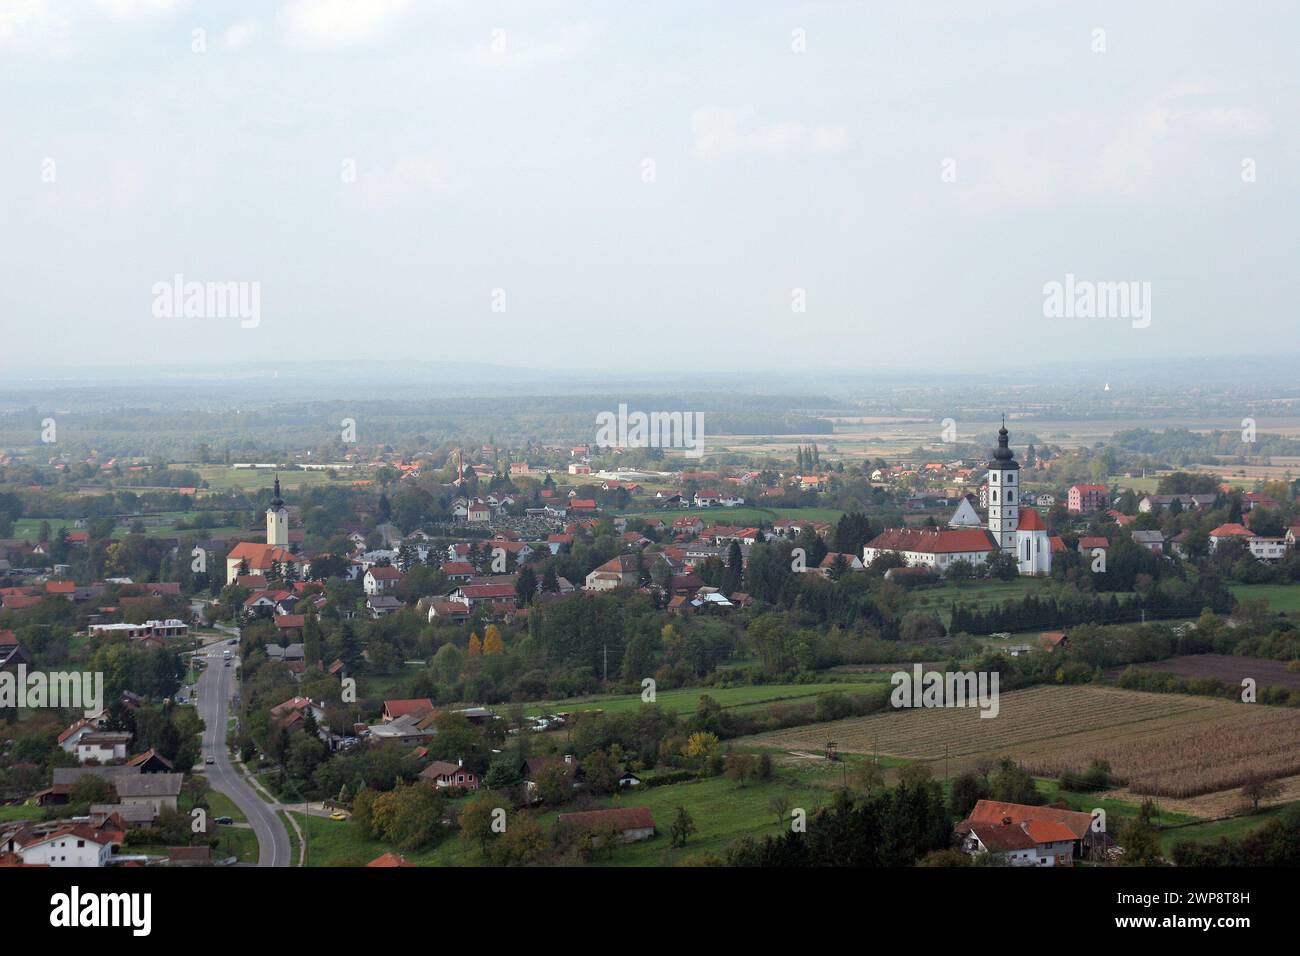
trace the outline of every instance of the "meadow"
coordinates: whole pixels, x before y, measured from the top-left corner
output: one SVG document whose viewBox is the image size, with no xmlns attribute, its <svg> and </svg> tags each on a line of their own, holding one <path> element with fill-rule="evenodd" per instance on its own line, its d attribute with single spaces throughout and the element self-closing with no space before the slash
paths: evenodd
<svg viewBox="0 0 1300 956">
<path fill-rule="evenodd" d="M 841 681 L 831 681 L 808 684 L 781 684 L 712 688 L 697 687 L 657 692 L 655 703 L 676 714 L 694 713 L 701 697 L 708 695 L 723 708 L 742 708 L 783 701 L 805 699 L 832 692 L 850 693 L 868 690 L 888 681 L 890 674 L 882 672 L 877 675 L 855 674 Z M 609 714 L 616 714 L 638 709 L 644 702 L 639 694 L 626 695 L 596 695 L 585 697 L 525 703 L 525 714 L 531 716 L 560 712 L 602 711 Z"/>
</svg>

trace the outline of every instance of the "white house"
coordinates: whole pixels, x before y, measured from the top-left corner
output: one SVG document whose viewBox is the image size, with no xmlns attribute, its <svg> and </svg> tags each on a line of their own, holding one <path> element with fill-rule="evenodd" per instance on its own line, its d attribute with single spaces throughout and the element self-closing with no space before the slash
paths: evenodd
<svg viewBox="0 0 1300 956">
<path fill-rule="evenodd" d="M 79 763 L 85 763 L 93 759 L 102 764 L 117 759 L 124 760 L 127 756 L 132 734 L 125 732 L 97 732 L 82 736 L 76 746 L 76 753 Z"/>
<path fill-rule="evenodd" d="M 399 570 L 391 566 L 378 566 L 367 569 L 363 578 L 363 591 L 368 596 L 376 596 L 385 594 L 395 591 L 403 576 Z"/>
<path fill-rule="evenodd" d="M 1076 838 L 1072 830 L 1063 824 L 1046 820 L 1023 820 L 1018 822 L 1000 823 L 967 822 L 958 827 L 962 835 L 962 849 L 972 855 L 987 853 L 1002 856 L 1010 866 L 1069 866 L 1073 864 L 1073 852 Z"/>
<path fill-rule="evenodd" d="M 23 842 L 21 835 L 14 837 L 14 850 L 27 865 L 43 865 L 53 867 L 102 867 L 107 865 L 112 853 L 112 843 L 109 837 L 84 824 L 75 824 Z"/>
</svg>

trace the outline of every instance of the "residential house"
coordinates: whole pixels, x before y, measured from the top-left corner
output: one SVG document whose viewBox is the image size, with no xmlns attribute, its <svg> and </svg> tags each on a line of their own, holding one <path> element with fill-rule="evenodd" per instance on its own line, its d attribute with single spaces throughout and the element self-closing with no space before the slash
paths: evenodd
<svg viewBox="0 0 1300 956">
<path fill-rule="evenodd" d="M 1073 514 L 1089 513 L 1102 510 L 1106 507 L 1109 491 L 1108 486 L 1101 484 L 1077 484 L 1070 487 L 1067 492 L 1067 510 Z"/>
<path fill-rule="evenodd" d="M 574 812 L 558 814 L 557 829 L 576 831 L 581 834 L 599 836 L 609 832 L 618 843 L 631 843 L 653 838 L 655 834 L 655 823 L 651 810 L 644 806 Z"/>
<path fill-rule="evenodd" d="M 419 779 L 438 788 L 456 787 L 471 790 L 477 790 L 479 785 L 477 776 L 467 768 L 463 766 L 463 762 L 458 760 L 455 764 L 445 761 L 435 761 L 426 766 L 419 774 Z"/>
</svg>

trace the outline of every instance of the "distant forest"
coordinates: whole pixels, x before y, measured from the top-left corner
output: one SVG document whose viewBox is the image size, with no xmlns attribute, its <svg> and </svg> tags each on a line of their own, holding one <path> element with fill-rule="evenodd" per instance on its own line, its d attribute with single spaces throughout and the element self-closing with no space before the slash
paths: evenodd
<svg viewBox="0 0 1300 956">
<path fill-rule="evenodd" d="M 415 448 L 469 440 L 521 445 L 529 441 L 588 443 L 595 438 L 597 413 L 617 411 L 608 397 L 586 395 L 494 398 L 453 398 L 419 401 L 374 400 L 279 403 L 265 407 L 194 410 L 179 408 L 119 408 L 57 412 L 36 407 L 0 413 L 0 449 L 38 446 L 44 418 L 53 418 L 57 428 L 57 451 L 78 456 L 97 450 L 101 455 L 148 456 L 172 460 L 195 460 L 200 442 L 208 447 L 213 462 L 222 462 L 228 448 L 234 460 L 276 460 L 303 448 L 323 448 L 339 443 L 344 419 L 355 421 L 357 443 Z M 662 395 L 618 397 L 631 411 L 703 412 L 705 436 L 748 434 L 771 435 L 831 435 L 834 429 L 830 419 L 790 409 L 835 407 L 822 396 L 684 394 L 673 399 Z"/>
</svg>

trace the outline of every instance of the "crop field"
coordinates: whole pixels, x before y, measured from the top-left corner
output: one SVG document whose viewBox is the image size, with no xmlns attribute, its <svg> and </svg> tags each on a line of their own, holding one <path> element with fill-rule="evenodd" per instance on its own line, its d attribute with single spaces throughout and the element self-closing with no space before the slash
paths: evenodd
<svg viewBox="0 0 1300 956">
<path fill-rule="evenodd" d="M 1178 695 L 1141 693 L 1091 686 L 1037 687 L 1001 695 L 999 716 L 983 719 L 975 708 L 935 708 L 886 713 L 756 735 L 738 740 L 735 745 L 785 750 L 822 748 L 832 739 L 844 753 L 869 753 L 931 761 L 948 761 L 951 774 L 973 767 L 985 760 L 1011 756 L 1036 775 L 1053 777 L 1068 769 L 1084 770 L 1095 757 L 1109 760 L 1114 774 L 1127 780 L 1132 793 L 1185 798 L 1240 786 L 1247 771 L 1257 771 L 1271 778 L 1300 774 L 1300 711 Z"/>
<path fill-rule="evenodd" d="M 1259 690 L 1274 685 L 1290 689 L 1300 689 L 1300 669 L 1290 670 L 1287 662 L 1257 658 L 1212 654 L 1201 654 L 1175 657 L 1160 661 L 1138 665 L 1141 670 L 1161 672 L 1192 680 L 1198 679 L 1217 678 L 1229 684 L 1239 685 L 1244 678 L 1252 678 Z"/>
</svg>

